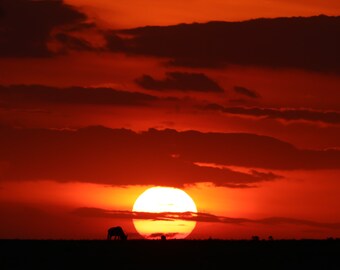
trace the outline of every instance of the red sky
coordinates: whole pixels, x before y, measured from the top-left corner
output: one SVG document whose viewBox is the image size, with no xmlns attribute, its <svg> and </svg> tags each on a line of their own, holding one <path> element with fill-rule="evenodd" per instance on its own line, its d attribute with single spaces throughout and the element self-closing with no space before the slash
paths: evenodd
<svg viewBox="0 0 340 270">
<path fill-rule="evenodd" d="M 339 191 L 340 161 L 340 61 L 338 52 L 340 28 L 340 4 L 336 1 L 307 0 L 303 1 L 222 1 L 218 0 L 162 1 L 99 1 L 79 0 L 53 1 L 5 0 L 0 3 L 0 214 L 0 238 L 83 238 L 105 238 L 106 227 L 121 224 L 133 239 L 139 237 L 132 223 L 132 206 L 139 195 L 150 186 L 170 186 L 182 188 L 193 198 L 198 208 L 197 225 L 190 238 L 215 238 L 230 239 L 249 238 L 256 234 L 264 238 L 313 238 L 340 237 Z"/>
<path fill-rule="evenodd" d="M 248 0 L 241 0 L 237 1 L 227 0 L 191 0 L 183 1 L 161 0 L 163 1 L 147 0 L 113 1 L 101 0 L 94 1 L 87 0 L 66 0 L 66 3 L 72 4 L 83 10 L 91 16 L 96 18 L 99 23 L 105 25 L 118 28 L 136 27 L 146 25 L 168 25 L 182 23 L 202 22 L 213 21 L 238 21 L 261 17 L 312 16 L 321 14 L 334 15 L 338 15 L 340 10 L 340 3 L 336 0 L 260 0 L 256 1 Z"/>
</svg>

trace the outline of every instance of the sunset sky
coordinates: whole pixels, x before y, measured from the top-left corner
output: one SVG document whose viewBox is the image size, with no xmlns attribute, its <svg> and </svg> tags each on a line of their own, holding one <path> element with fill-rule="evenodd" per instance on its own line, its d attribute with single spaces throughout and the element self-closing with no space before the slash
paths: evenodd
<svg viewBox="0 0 340 270">
<path fill-rule="evenodd" d="M 188 239 L 250 239 L 254 234 L 266 239 L 271 235 L 278 239 L 340 237 L 340 15 L 340 0 L 189 0 L 185 1 L 161 0 L 0 0 L 0 238 L 49 239 L 105 239 L 107 227 L 121 225 L 132 239 L 140 239 L 132 220 L 144 218 L 131 211 L 138 196 L 148 188 L 155 186 L 175 187 L 183 190 L 195 201 L 198 213 L 178 217 L 180 222 L 193 221 L 198 222 Z M 147 216 L 150 221 L 166 219 L 161 213 Z"/>
</svg>

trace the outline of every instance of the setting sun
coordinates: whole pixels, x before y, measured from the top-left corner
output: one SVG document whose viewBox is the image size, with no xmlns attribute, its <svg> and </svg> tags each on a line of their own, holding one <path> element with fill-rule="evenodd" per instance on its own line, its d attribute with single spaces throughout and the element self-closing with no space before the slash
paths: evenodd
<svg viewBox="0 0 340 270">
<path fill-rule="evenodd" d="M 181 189 L 168 187 L 152 187 L 143 192 L 136 200 L 133 207 L 133 212 L 154 213 L 176 213 L 193 212 L 197 213 L 197 209 L 195 203 L 189 195 Z M 133 219 L 134 226 L 140 235 L 147 239 L 156 239 L 163 235 L 170 239 L 182 239 L 187 237 L 195 227 L 196 223 L 195 221 L 191 221 L 176 219 L 176 216 L 169 216 L 161 217 L 157 218 L 149 219 Z"/>
</svg>

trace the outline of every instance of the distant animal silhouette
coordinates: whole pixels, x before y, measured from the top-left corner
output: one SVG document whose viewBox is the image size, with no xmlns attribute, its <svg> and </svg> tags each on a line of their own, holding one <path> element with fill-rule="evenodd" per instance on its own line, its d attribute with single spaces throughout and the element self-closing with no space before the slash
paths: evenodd
<svg viewBox="0 0 340 270">
<path fill-rule="evenodd" d="M 252 235 L 252 240 L 255 241 L 259 241 L 260 240 L 259 236 L 255 236 L 257 235 L 253 236 Z"/>
<path fill-rule="evenodd" d="M 111 240 L 112 236 L 114 240 L 127 240 L 127 234 L 125 234 L 123 230 L 120 226 L 115 226 L 117 227 L 112 227 L 108 229 L 107 236 L 107 240 Z"/>
</svg>

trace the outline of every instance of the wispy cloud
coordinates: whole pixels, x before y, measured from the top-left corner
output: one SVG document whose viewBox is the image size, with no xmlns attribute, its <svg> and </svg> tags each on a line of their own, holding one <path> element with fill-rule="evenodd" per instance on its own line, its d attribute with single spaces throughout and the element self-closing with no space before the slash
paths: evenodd
<svg viewBox="0 0 340 270">
<path fill-rule="evenodd" d="M 215 104 L 211 104 L 206 107 L 207 109 L 218 110 L 226 114 L 253 117 L 278 119 L 288 121 L 301 121 L 318 122 L 328 124 L 340 124 L 340 112 L 334 111 L 325 111 L 308 109 L 290 108 L 271 108 L 249 107 L 225 107 Z"/>
<path fill-rule="evenodd" d="M 130 106 L 147 105 L 154 101 L 161 100 L 155 96 L 137 92 L 131 92 L 109 88 L 97 87 L 88 88 L 86 87 L 68 87 L 62 88 L 40 85 L 11 85 L 9 86 L 0 86 L 0 98 L 3 106 L 16 106 L 21 105 L 28 106 L 32 104 L 45 105 L 55 104 L 60 105 L 91 105 Z"/>
<path fill-rule="evenodd" d="M 212 214 L 197 212 L 199 213 L 191 212 L 164 212 L 158 213 L 142 212 L 124 211 L 108 210 L 97 208 L 90 208 L 85 207 L 81 208 L 77 208 L 72 213 L 79 216 L 88 217 L 118 218 L 152 220 L 156 221 L 161 220 L 171 221 L 180 220 L 202 222 L 216 223 L 235 224 L 240 225 L 249 223 L 254 224 L 278 226 L 283 225 L 295 225 L 306 226 L 325 229 L 340 229 L 340 223 L 327 223 L 308 220 L 283 217 L 271 217 L 260 219 L 238 218 L 234 218 L 222 216 L 217 216 Z"/>
</svg>

